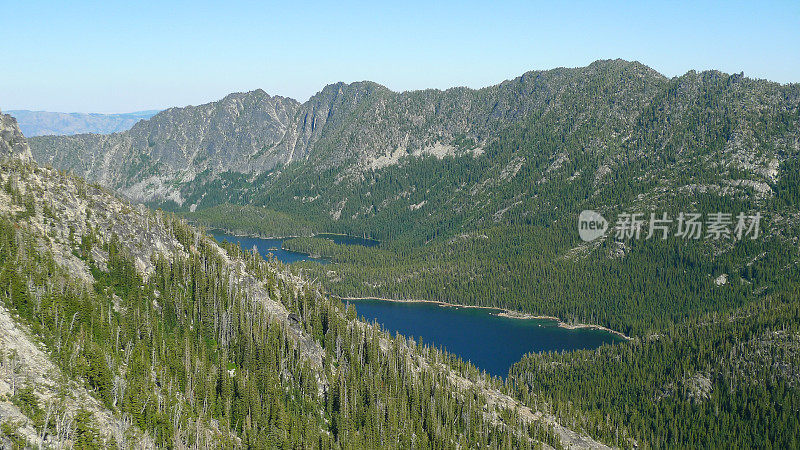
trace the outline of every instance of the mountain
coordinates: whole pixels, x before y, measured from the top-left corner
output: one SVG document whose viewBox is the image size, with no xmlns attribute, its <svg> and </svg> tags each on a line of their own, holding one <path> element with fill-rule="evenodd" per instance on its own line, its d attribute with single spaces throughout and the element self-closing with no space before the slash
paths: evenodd
<svg viewBox="0 0 800 450">
<path fill-rule="evenodd" d="M 575 165 L 575 158 L 563 151 L 567 140 L 580 141 L 581 158 L 593 157 L 593 167 L 580 168 L 580 172 L 613 177 L 619 168 L 642 157 L 677 159 L 670 167 L 693 163 L 700 155 L 690 154 L 688 146 L 714 144 L 700 162 L 705 169 L 723 159 L 747 171 L 748 182 L 760 186 L 771 181 L 778 165 L 796 149 L 796 135 L 791 126 L 798 95 L 797 85 L 781 85 L 717 72 L 691 73 L 670 80 L 641 64 L 617 60 L 596 62 L 586 68 L 534 71 L 492 87 L 476 90 L 460 88 L 395 93 L 373 82 L 331 84 L 303 104 L 259 91 L 231 95 L 218 102 L 194 107 L 168 109 L 122 133 L 109 136 L 87 135 L 31 138 L 31 145 L 37 160 L 95 180 L 136 200 L 156 204 L 174 202 L 173 207 L 201 209 L 224 202 L 251 204 L 292 190 L 297 198 L 316 198 L 303 208 L 335 219 L 365 215 L 354 202 L 347 203 L 348 188 L 381 169 L 407 165 L 425 156 L 438 158 L 472 156 L 496 179 L 532 170 L 532 164 L 552 163 L 552 176 Z M 480 157 L 487 149 L 498 147 L 500 134 L 538 133 L 534 155 L 511 151 Z M 758 132 L 758 122 L 786 127 L 769 136 Z M 480 190 L 491 181 L 486 178 L 470 180 L 464 191 Z M 337 188 L 346 179 L 340 193 L 327 179 L 324 187 L 314 180 L 327 172 Z M 504 198 L 500 207 L 486 214 L 494 214 L 515 203 L 512 198 Z M 399 199 L 406 208 L 420 203 L 422 199 Z M 235 186 L 221 193 L 217 185 Z M 289 180 L 280 177 L 282 172 L 291 173 Z M 366 216 L 382 214 L 375 209 Z M 515 206 L 504 213 L 513 215 Z"/>
<path fill-rule="evenodd" d="M 201 106 L 167 110 L 123 133 L 111 136 L 84 135 L 68 137 L 41 137 L 30 140 L 40 162 L 75 171 L 141 201 L 164 201 L 169 198 L 183 205 L 186 190 L 217 181 L 223 173 L 259 175 L 294 161 L 320 171 L 337 167 L 356 174 L 366 169 L 375 170 L 395 163 L 405 156 L 479 155 L 487 144 L 493 141 L 497 132 L 536 114 L 557 112 L 562 102 L 572 102 L 594 91 L 578 92 L 575 88 L 595 89 L 585 81 L 610 77 L 622 80 L 627 91 L 612 105 L 604 105 L 601 109 L 615 115 L 633 117 L 627 108 L 639 108 L 666 80 L 647 67 L 635 63 L 599 62 L 586 68 L 531 72 L 496 86 L 479 90 L 461 88 L 395 93 L 380 85 L 369 82 L 331 84 L 301 105 L 292 100 L 270 96 L 259 90 L 241 94 L 233 94 L 220 101 Z"/>
<path fill-rule="evenodd" d="M 110 186 L 135 199 L 157 198 L 162 200 L 169 199 L 181 203 L 180 193 L 175 187 L 177 183 L 190 182 L 202 173 L 265 170 L 284 160 L 285 152 L 267 152 L 282 140 L 298 106 L 296 101 L 280 97 L 272 97 L 260 90 L 245 94 L 231 94 L 221 101 L 195 107 L 173 108 L 163 111 L 147 121 L 142 121 L 126 132 L 109 135 L 86 134 L 71 136 L 46 136 L 38 138 L 36 149 L 55 152 L 47 155 L 41 152 L 39 161 L 65 169 Z"/>
<path fill-rule="evenodd" d="M 110 136 L 37 137 L 30 140 L 37 161 L 92 178 L 134 200 L 184 213 L 203 225 L 269 236 L 334 232 L 368 236 L 385 241 L 381 247 L 368 250 L 335 248 L 320 240 L 288 240 L 288 247 L 333 257 L 336 270 L 311 266 L 307 269 L 337 295 L 427 299 L 508 308 L 534 314 L 556 315 L 568 321 L 598 323 L 632 335 L 646 334 L 704 311 L 738 307 L 764 294 L 762 282 L 775 289 L 776 267 L 794 266 L 800 257 L 792 243 L 797 237 L 798 171 L 800 152 L 800 84 L 784 85 L 716 71 L 694 72 L 670 79 L 637 62 L 606 60 L 583 67 L 535 71 L 484 89 L 457 88 L 396 93 L 372 82 L 330 84 L 303 104 L 257 92 L 231 95 L 213 104 L 165 111 L 123 133 Z M 667 213 L 674 219 L 680 212 L 762 214 L 769 229 L 757 242 L 744 246 L 734 241 L 703 240 L 692 244 L 678 240 L 627 242 L 608 237 L 586 245 L 574 230 L 581 210 L 595 210 L 611 220 L 624 212 Z M 724 291 L 724 300 L 712 280 L 725 274 L 740 277 L 738 288 Z M 667 271 L 653 255 L 675 255 Z M 662 299 L 666 290 L 674 297 L 669 303 Z"/>
<path fill-rule="evenodd" d="M 156 114 L 158 110 L 139 111 L 130 113 L 116 114 L 81 113 L 67 113 L 40 111 L 18 110 L 10 110 L 5 112 L 18 120 L 21 131 L 27 136 L 58 135 L 67 135 L 87 133 L 109 134 L 128 130 L 139 121 L 148 119 Z"/>
<path fill-rule="evenodd" d="M 62 267 L 86 267 L 95 282 L 82 290 L 100 311 L 75 316 L 89 332 L 76 335 L 65 319 L 78 311 L 37 306 L 51 261 L 4 256 L 5 298 L 29 329 L 52 323 L 44 343 L 71 376 L 85 379 L 91 395 L 108 395 L 111 413 L 127 412 L 144 434 L 185 444 L 187 430 L 210 425 L 210 434 L 248 443 L 308 446 L 307 435 L 327 446 L 470 447 L 527 445 L 526 435 L 552 446 L 680 447 L 796 447 L 800 439 L 800 379 L 796 369 L 800 364 L 800 87 L 710 71 L 667 78 L 637 62 L 598 61 L 587 67 L 531 72 L 489 88 L 394 92 L 371 82 L 330 85 L 303 104 L 257 92 L 230 95 L 219 102 L 162 113 L 124 133 L 108 136 L 40 137 L 29 140 L 36 159 L 64 171 L 13 163 L 3 170 L 4 240 L 0 250 L 38 254 L 49 248 Z M 508 380 L 489 380 L 451 355 L 382 334 L 322 292 L 348 296 L 425 299 L 512 309 L 526 314 L 556 316 L 569 325 L 601 325 L 629 335 L 631 340 L 593 350 L 527 355 L 510 370 Z M 303 263 L 287 268 L 212 242 L 165 209 L 200 224 L 261 235 L 302 236 L 284 241 L 286 248 L 327 256 L 333 264 Z M 116 408 L 101 364 L 90 359 L 79 336 L 94 336 L 110 372 L 152 395 Z M 759 236 L 712 235 L 712 216 L 746 217 L 761 217 Z M 260 315 L 241 305 L 249 299 L 263 300 L 281 323 L 269 345 L 250 332 Z M 592 210 L 609 220 L 607 233 L 588 243 L 579 238 L 578 221 L 582 210 Z M 380 238 L 376 247 L 337 245 L 312 235 L 324 231 Z M 696 240 L 675 236 L 679 214 L 701 214 L 704 233 Z M 629 213 L 643 214 L 642 238 L 618 236 L 618 219 Z M 663 213 L 673 221 L 669 238 L 646 238 L 646 231 Z M 186 421 L 171 422 L 158 406 L 160 399 L 188 399 L 167 405 L 186 413 Z M 113 197 L 105 187 L 163 210 L 152 212 Z M 145 371 L 122 359 L 130 347 Z M 118 348 L 114 325 L 133 344 Z M 81 182 L 70 172 L 101 181 L 105 188 Z M 194 372 L 212 374 L 201 389 Z M 11 403 L 23 411 L 28 394 Z M 23 188 L 50 179 L 42 190 Z M 66 188 L 66 199 L 47 197 Z"/>
<path fill-rule="evenodd" d="M 404 337 L 388 335 L 377 326 L 357 320 L 354 311 L 278 263 L 228 244 L 222 245 L 175 216 L 124 201 L 103 188 L 62 171 L 38 166 L 27 158 L 27 146 L 12 117 L 2 115 L 0 145 L 15 151 L 0 162 L 0 447 L 153 448 L 158 447 L 293 448 L 461 447 L 471 446 L 528 448 L 557 445 L 605 448 L 601 443 L 561 425 L 552 414 L 527 407 L 508 395 L 508 387 L 457 358 Z"/>
</svg>

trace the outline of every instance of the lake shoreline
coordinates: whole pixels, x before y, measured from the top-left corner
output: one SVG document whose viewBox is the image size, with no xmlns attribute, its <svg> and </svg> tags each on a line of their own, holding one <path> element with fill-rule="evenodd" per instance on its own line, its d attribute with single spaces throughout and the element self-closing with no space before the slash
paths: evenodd
<svg viewBox="0 0 800 450">
<path fill-rule="evenodd" d="M 322 232 L 318 232 L 320 233 L 315 233 L 310 237 L 316 237 L 321 235 L 340 236 L 366 240 L 373 241 L 379 244 L 383 242 L 382 241 L 374 238 L 362 237 L 360 237 L 348 234 L 342 233 Z"/>
<path fill-rule="evenodd" d="M 412 299 L 397 299 L 378 297 L 346 297 L 330 294 L 332 296 L 344 300 L 372 300 L 402 303 L 427 303 L 436 304 L 445 307 L 486 309 L 497 311 L 491 314 L 501 317 L 520 320 L 551 320 L 556 322 L 558 327 L 571 330 L 576 329 L 592 329 L 607 332 L 618 336 L 627 341 L 633 340 L 632 338 L 619 331 L 608 328 L 600 325 L 579 323 L 575 324 L 568 324 L 558 317 L 545 315 L 535 315 L 498 307 L 475 305 L 466 305 L 434 300 Z M 241 233 L 216 228 L 204 230 L 212 236 L 218 232 L 236 237 L 277 240 L 282 240 L 309 236 L 292 236 L 270 237 L 257 236 L 249 233 Z M 281 250 L 288 251 L 305 255 L 312 259 L 323 260 L 325 256 L 315 256 L 308 253 L 285 249 L 281 243 Z M 353 236 L 337 233 L 314 233 L 311 237 L 325 234 L 343 236 Z M 370 239 L 380 243 L 380 241 L 369 238 L 358 238 L 362 239 Z"/>
<path fill-rule="evenodd" d="M 619 331 L 608 328 L 600 325 L 579 323 L 577 324 L 569 324 L 554 316 L 540 315 L 534 315 L 498 307 L 475 305 L 463 305 L 443 301 L 415 299 L 397 299 L 378 297 L 343 297 L 331 294 L 331 296 L 344 301 L 351 300 L 355 301 L 362 300 L 371 300 L 400 303 L 423 303 L 436 304 L 443 307 L 466 308 L 483 309 L 499 311 L 491 314 L 501 317 L 520 320 L 551 320 L 556 322 L 558 327 L 571 330 L 576 329 L 591 329 L 598 330 L 610 333 L 629 341 L 634 339 Z"/>
<path fill-rule="evenodd" d="M 342 233 L 320 232 L 309 235 L 298 235 L 276 236 L 267 236 L 245 231 L 234 231 L 226 229 L 216 228 L 210 228 L 203 230 L 208 234 L 212 235 L 217 234 L 225 234 L 236 237 L 252 238 L 268 240 L 286 240 L 298 238 L 315 238 L 322 235 L 338 236 L 374 241 L 378 246 L 382 241 L 375 239 L 355 236 Z"/>
<path fill-rule="evenodd" d="M 296 238 L 309 237 L 314 237 L 312 236 L 293 235 L 287 236 L 268 236 L 260 235 L 248 232 L 233 231 L 224 229 L 214 228 L 210 228 L 203 231 L 212 236 L 216 234 L 224 234 L 240 238 L 251 238 L 267 240 L 283 240 Z"/>
<path fill-rule="evenodd" d="M 284 241 L 291 239 L 291 236 L 267 238 L 235 233 L 228 230 L 215 229 L 206 231 L 212 238 L 238 244 L 245 250 L 255 249 L 265 260 L 268 254 L 274 255 L 276 260 L 284 264 L 289 265 L 299 262 L 309 261 L 321 264 L 331 264 L 330 258 L 306 252 L 298 251 L 287 249 L 284 245 Z M 278 241 L 280 245 L 274 245 L 270 247 L 261 248 L 256 244 L 249 248 L 241 242 L 244 240 L 254 240 L 258 242 L 266 243 L 266 241 Z M 287 261 L 285 256 L 281 258 L 280 251 L 285 255 L 296 255 L 301 257 Z"/>
</svg>

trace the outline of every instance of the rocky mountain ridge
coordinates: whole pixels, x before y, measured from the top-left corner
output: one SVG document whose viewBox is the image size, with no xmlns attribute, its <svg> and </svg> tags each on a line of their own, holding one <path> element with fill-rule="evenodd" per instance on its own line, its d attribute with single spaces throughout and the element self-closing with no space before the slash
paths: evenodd
<svg viewBox="0 0 800 450">
<path fill-rule="evenodd" d="M 621 86 L 636 86 L 602 107 L 604 113 L 630 121 L 666 81 L 664 77 L 642 64 L 616 61 L 599 61 L 585 68 L 533 71 L 495 86 L 479 89 L 457 88 L 396 93 L 373 82 L 338 83 L 327 86 L 303 104 L 290 99 L 271 97 L 260 90 L 230 95 L 219 101 L 195 107 L 171 108 L 137 125 L 130 131 L 109 136 L 87 135 L 33 138 L 31 142 L 38 160 L 102 183 L 140 201 L 162 201 L 170 199 L 182 205 L 182 188 L 193 183 L 199 174 L 209 171 L 203 184 L 225 172 L 258 175 L 294 162 L 311 167 L 316 172 L 337 167 L 354 174 L 366 169 L 376 170 L 397 163 L 402 157 L 480 155 L 487 143 L 495 140 L 497 132 L 527 119 L 533 115 L 564 114 L 563 105 L 593 94 L 595 80 L 610 77 Z M 615 92 L 603 92 L 604 97 L 613 96 Z"/>
<path fill-rule="evenodd" d="M 0 114 L 0 158 L 17 158 L 25 160 L 32 160 L 32 154 L 29 146 L 25 138 L 20 131 L 14 118 L 8 115 Z"/>
</svg>

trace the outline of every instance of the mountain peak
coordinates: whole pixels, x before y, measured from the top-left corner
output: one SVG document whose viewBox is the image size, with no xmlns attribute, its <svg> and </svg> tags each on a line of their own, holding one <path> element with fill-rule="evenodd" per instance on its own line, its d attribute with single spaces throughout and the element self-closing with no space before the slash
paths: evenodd
<svg viewBox="0 0 800 450">
<path fill-rule="evenodd" d="M 393 92 L 387 87 L 375 82 L 364 80 L 365 81 L 360 81 L 348 83 L 342 81 L 326 85 L 323 89 L 312 97 L 312 98 L 320 96 L 333 95 L 341 93 L 369 93 L 382 92 L 389 93 Z"/>
</svg>

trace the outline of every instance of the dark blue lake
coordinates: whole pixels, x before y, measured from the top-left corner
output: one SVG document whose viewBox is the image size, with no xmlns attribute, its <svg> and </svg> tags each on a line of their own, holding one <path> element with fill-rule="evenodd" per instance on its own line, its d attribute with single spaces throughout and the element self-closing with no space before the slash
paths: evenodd
<svg viewBox="0 0 800 450">
<path fill-rule="evenodd" d="M 266 239 L 231 235 L 220 231 L 211 233 L 216 240 L 237 243 L 245 249 L 250 251 L 254 246 L 259 254 L 264 257 L 271 253 L 278 261 L 288 264 L 303 261 L 311 261 L 326 264 L 330 262 L 325 258 L 315 258 L 305 253 L 286 250 L 282 248 L 284 240 L 290 238 L 284 238 Z M 367 247 L 371 247 L 379 245 L 380 241 L 370 239 L 338 234 L 322 233 L 314 236 L 315 237 L 329 240 L 340 245 L 358 245 Z"/>
<path fill-rule="evenodd" d="M 359 314 L 369 321 L 376 321 L 393 334 L 397 332 L 403 335 L 417 338 L 422 337 L 424 343 L 433 344 L 472 362 L 476 366 L 492 375 L 506 377 L 510 366 L 521 359 L 523 355 L 529 352 L 559 351 L 596 348 L 603 344 L 621 341 L 621 337 L 602 330 L 584 328 L 580 329 L 568 329 L 559 327 L 555 321 L 543 319 L 516 319 L 496 316 L 496 311 L 487 309 L 450 307 L 421 302 L 409 303 L 374 300 L 349 300 Z"/>
<path fill-rule="evenodd" d="M 524 354 L 531 352 L 560 351 L 594 348 L 622 340 L 618 336 L 605 331 L 592 329 L 568 329 L 559 327 L 554 320 L 524 319 L 515 319 L 497 316 L 495 310 L 468 308 L 448 307 L 433 303 L 406 303 L 375 300 L 350 300 L 360 316 L 371 322 L 376 321 L 392 334 L 396 332 L 409 337 L 422 338 L 425 343 L 432 344 L 456 354 L 492 375 L 506 377 L 510 366 L 521 359 Z M 313 258 L 307 254 L 281 249 L 284 239 L 265 239 L 235 236 L 218 232 L 212 234 L 216 240 L 237 243 L 247 250 L 254 248 L 264 257 L 271 253 L 278 261 L 289 264 L 300 261 L 316 261 L 324 264 L 329 262 L 322 258 Z M 330 239 L 339 244 L 372 246 L 379 245 L 379 241 L 332 234 L 320 234 L 315 237 Z"/>
<path fill-rule="evenodd" d="M 268 254 L 272 254 L 277 260 L 287 264 L 302 261 L 313 261 L 325 264 L 330 262 L 323 258 L 314 258 L 305 253 L 291 251 L 282 249 L 283 239 L 265 239 L 250 237 L 235 236 L 223 233 L 213 233 L 212 235 L 216 240 L 237 243 L 245 249 L 250 251 L 254 246 L 261 256 L 266 258 Z"/>
</svg>

